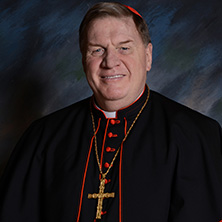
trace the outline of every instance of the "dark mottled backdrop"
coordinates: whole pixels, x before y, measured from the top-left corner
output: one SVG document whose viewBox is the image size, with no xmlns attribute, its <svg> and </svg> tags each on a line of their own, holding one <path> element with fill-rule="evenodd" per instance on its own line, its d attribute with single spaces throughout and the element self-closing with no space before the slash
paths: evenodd
<svg viewBox="0 0 222 222">
<path fill-rule="evenodd" d="M 82 18 L 89 7 L 99 1 L 71 0 L 1 0 L 0 5 L 0 128 L 0 169 L 4 166 L 15 144 L 25 129 L 33 120 L 89 96 L 91 92 L 87 84 L 81 65 L 81 57 L 78 46 L 78 28 Z M 169 97 L 217 120 L 222 124 L 222 67 L 221 63 L 222 55 L 222 1 L 202 0 L 132 0 L 121 2 L 130 5 L 137 9 L 148 22 L 154 48 L 153 68 L 148 75 L 148 83 L 150 88 L 160 92 Z"/>
</svg>

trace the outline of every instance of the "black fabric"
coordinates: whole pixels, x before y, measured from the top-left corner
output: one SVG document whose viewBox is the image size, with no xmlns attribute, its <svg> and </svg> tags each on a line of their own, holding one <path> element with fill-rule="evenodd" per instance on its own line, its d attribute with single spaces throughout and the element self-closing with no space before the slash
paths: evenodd
<svg viewBox="0 0 222 222">
<path fill-rule="evenodd" d="M 105 213 L 100 221 L 109 222 L 117 221 L 126 222 L 144 221 L 159 222 L 219 222 L 222 218 L 222 139 L 221 128 L 217 122 L 175 102 L 151 90 L 149 101 L 124 144 L 107 177 L 109 181 L 106 185 L 106 192 L 115 192 L 115 198 L 104 199 L 103 211 Z M 100 159 L 102 154 L 103 164 L 112 160 L 114 152 L 101 151 L 103 146 L 118 149 L 127 129 L 129 128 L 145 100 L 147 95 L 147 87 L 141 98 L 129 107 L 117 112 L 117 123 L 112 124 L 110 119 L 106 119 L 103 113 L 95 108 L 92 104 L 92 97 L 84 100 L 34 122 L 25 133 L 14 150 L 9 162 L 1 179 L 0 188 L 0 222 L 22 222 L 26 221 L 35 222 L 72 222 L 77 221 L 80 203 L 81 207 L 80 222 L 87 222 L 94 221 L 96 213 L 97 200 L 87 198 L 88 193 L 97 193 L 99 185 L 99 171 L 95 156 L 94 143 L 91 144 L 93 136 L 93 131 L 90 113 L 90 105 L 94 113 L 96 128 L 98 127 L 97 138 L 98 148 Z M 109 131 L 118 136 L 108 138 Z M 84 185 L 82 201 L 81 196 L 82 184 Z M 86 168 L 88 156 L 89 158 L 88 167 Z M 84 182 L 84 174 L 86 170 L 86 176 Z M 103 172 L 107 169 L 103 166 Z"/>
</svg>

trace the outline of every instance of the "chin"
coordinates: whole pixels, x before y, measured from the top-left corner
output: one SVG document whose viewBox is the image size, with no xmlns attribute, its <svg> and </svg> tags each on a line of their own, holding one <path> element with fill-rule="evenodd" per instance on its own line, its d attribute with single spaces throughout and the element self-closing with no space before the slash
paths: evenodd
<svg viewBox="0 0 222 222">
<path fill-rule="evenodd" d="M 106 99 L 113 100 L 119 100 L 124 98 L 127 94 L 126 92 L 118 91 L 110 91 L 112 92 L 108 92 L 104 94 L 104 98 Z"/>
<path fill-rule="evenodd" d="M 117 101 L 122 99 L 124 97 L 121 96 L 111 95 L 107 95 L 102 97 L 106 100 L 113 101 Z"/>
</svg>

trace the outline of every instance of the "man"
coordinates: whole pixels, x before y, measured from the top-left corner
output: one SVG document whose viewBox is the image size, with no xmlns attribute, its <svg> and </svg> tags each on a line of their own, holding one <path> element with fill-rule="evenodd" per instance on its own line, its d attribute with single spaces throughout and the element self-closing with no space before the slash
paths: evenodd
<svg viewBox="0 0 222 222">
<path fill-rule="evenodd" d="M 111 222 L 115 221 L 124 222 L 146 221 L 157 222 L 219 222 L 222 218 L 222 146 L 221 129 L 218 123 L 213 120 L 174 102 L 155 92 L 150 91 L 146 84 L 146 73 L 151 69 L 152 57 L 152 46 L 146 24 L 140 14 L 130 7 L 117 3 L 98 3 L 88 11 L 80 27 L 80 48 L 82 53 L 84 70 L 89 84 L 93 91 L 93 96 L 54 113 L 37 121 L 31 125 L 22 138 L 15 149 L 3 176 L 0 187 L 0 222 L 22 222 L 26 221 L 37 222 L 47 221 L 78 222 L 100 221 Z"/>
</svg>

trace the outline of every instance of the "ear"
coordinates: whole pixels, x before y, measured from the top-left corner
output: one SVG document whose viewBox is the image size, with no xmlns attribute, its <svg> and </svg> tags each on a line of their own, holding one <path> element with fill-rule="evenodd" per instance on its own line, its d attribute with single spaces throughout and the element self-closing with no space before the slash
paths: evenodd
<svg viewBox="0 0 222 222">
<path fill-rule="evenodd" d="M 153 47 L 151 43 L 149 43 L 146 48 L 145 51 L 146 49 L 146 70 L 149 71 L 151 70 L 152 62 L 152 51 Z"/>
</svg>

